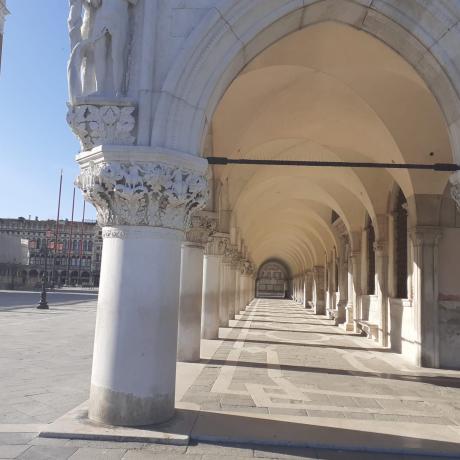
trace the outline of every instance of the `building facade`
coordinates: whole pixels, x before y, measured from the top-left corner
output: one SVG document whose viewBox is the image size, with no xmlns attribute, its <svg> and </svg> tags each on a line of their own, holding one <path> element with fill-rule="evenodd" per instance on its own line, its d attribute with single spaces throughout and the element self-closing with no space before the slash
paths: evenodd
<svg viewBox="0 0 460 460">
<path fill-rule="evenodd" d="M 71 222 L 67 220 L 60 220 L 57 226 L 55 220 L 34 220 L 22 218 L 14 219 L 0 218 L 0 235 L 19 238 L 27 242 L 27 258 L 25 263 L 14 267 L 16 275 L 13 284 L 11 280 L 11 269 L 3 283 L 4 287 L 12 287 L 10 286 L 35 288 L 40 285 L 43 274 L 47 272 L 49 282 L 59 286 L 66 285 L 97 286 L 99 282 L 102 248 L 102 242 L 101 229 L 93 222 Z"/>
<path fill-rule="evenodd" d="M 144 425 L 164 421 L 173 415 L 178 324 L 183 343 L 199 349 L 200 325 L 213 332 L 234 317 L 243 303 L 254 296 L 253 268 L 278 259 L 288 268 L 293 297 L 319 314 L 329 313 L 349 332 L 363 331 L 418 365 L 430 367 L 460 367 L 460 269 L 460 231 L 457 208 L 460 204 L 460 55 L 460 0 L 398 0 L 380 1 L 340 0 L 122 0 L 115 2 L 72 2 L 69 19 L 71 50 L 69 65 L 69 124 L 81 141 L 79 188 L 96 207 L 104 241 L 89 413 L 90 419 L 114 425 Z M 216 215 L 217 223 L 212 245 L 188 236 L 190 223 L 201 208 Z M 245 165 L 209 164 L 216 156 L 235 160 L 312 160 L 333 163 L 322 167 L 262 166 L 249 161 Z M 204 218 L 202 232 L 210 230 Z M 108 31 L 101 41 L 98 30 Z M 203 309 L 203 323 L 197 319 Z"/>
<path fill-rule="evenodd" d="M 2 54 L 3 43 L 4 27 L 6 17 L 9 13 L 9 12 L 6 7 L 6 0 L 0 0 L 0 68 L 1 70 Z"/>
</svg>

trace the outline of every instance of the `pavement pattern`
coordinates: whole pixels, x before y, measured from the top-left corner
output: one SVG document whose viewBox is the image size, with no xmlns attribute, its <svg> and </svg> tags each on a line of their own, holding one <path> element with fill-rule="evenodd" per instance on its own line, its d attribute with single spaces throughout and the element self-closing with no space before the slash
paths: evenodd
<svg viewBox="0 0 460 460">
<path fill-rule="evenodd" d="M 346 334 L 325 317 L 316 316 L 291 301 L 258 300 L 251 304 L 228 328 L 222 328 L 212 356 L 203 360 L 198 377 L 182 392 L 180 403 L 214 413 L 242 415 L 262 418 L 294 421 L 298 423 L 361 420 L 369 424 L 400 424 L 408 429 L 422 427 L 444 430 L 460 434 L 460 372 L 421 370 L 363 337 Z M 179 446 L 37 438 L 38 431 L 88 398 L 96 304 L 96 295 L 80 293 L 50 293 L 50 311 L 35 310 L 38 293 L 0 292 L 0 458 L 37 459 L 186 459 L 191 460 L 267 458 L 273 459 L 386 460 L 390 459 L 417 460 L 437 457 L 350 452 L 322 449 L 194 442 L 187 446 Z"/>
</svg>

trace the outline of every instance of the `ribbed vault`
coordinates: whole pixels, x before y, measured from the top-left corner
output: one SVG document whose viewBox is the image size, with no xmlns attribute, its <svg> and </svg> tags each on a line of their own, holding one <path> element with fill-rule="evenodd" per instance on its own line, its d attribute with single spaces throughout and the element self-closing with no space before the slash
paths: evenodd
<svg viewBox="0 0 460 460">
<path fill-rule="evenodd" d="M 436 101 L 424 82 L 406 61 L 384 44 L 366 33 L 338 23 L 328 22 L 312 26 L 287 36 L 268 48 L 247 65 L 227 90 L 214 115 L 212 125 L 212 144 L 214 155 L 241 158 L 417 163 L 452 162 L 452 157 L 446 125 Z M 337 237 L 331 224 L 332 210 L 340 216 L 349 234 L 360 230 L 367 214 L 371 217 L 377 238 L 384 237 L 386 229 L 380 228 L 378 216 L 388 212 L 388 198 L 396 182 L 408 198 L 416 194 L 443 194 L 449 174 L 399 170 L 348 169 L 281 167 L 219 166 L 214 169 L 215 180 L 228 184 L 223 190 L 225 201 L 233 213 L 233 225 L 239 227 L 239 234 L 257 265 L 273 257 L 286 261 L 293 274 L 324 263 L 327 255 L 337 243 Z"/>
</svg>

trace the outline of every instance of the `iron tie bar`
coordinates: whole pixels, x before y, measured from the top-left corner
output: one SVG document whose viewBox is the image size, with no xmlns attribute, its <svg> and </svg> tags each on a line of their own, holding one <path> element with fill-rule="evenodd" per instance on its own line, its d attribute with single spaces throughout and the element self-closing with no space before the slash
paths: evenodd
<svg viewBox="0 0 460 460">
<path fill-rule="evenodd" d="M 346 162 L 326 161 L 282 160 L 268 160 L 246 159 L 235 159 L 223 157 L 207 157 L 207 160 L 210 165 L 228 165 L 232 164 L 247 165 L 287 166 L 322 167 L 338 167 L 361 168 L 399 169 L 420 170 L 431 170 L 441 172 L 453 172 L 460 171 L 460 165 L 449 163 L 421 164 L 407 163 L 385 163 L 363 162 Z"/>
</svg>

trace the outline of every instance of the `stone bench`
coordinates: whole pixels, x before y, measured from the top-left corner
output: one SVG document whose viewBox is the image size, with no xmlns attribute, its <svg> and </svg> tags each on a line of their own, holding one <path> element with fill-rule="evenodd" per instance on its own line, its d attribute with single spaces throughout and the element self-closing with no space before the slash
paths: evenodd
<svg viewBox="0 0 460 460">
<path fill-rule="evenodd" d="M 379 329 L 378 324 L 369 322 L 370 321 L 358 319 L 360 320 L 354 320 L 361 331 L 365 333 L 367 337 L 376 341 L 378 341 L 379 335 Z"/>
</svg>

